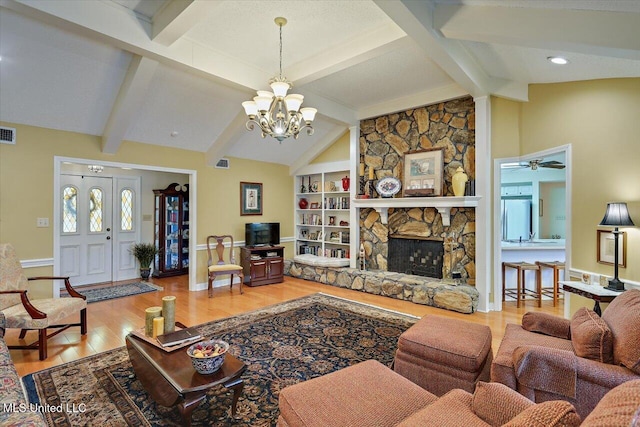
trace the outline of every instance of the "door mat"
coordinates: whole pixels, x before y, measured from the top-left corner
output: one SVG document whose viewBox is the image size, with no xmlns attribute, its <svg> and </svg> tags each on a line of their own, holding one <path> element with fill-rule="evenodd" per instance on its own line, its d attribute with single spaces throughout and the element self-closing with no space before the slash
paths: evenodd
<svg viewBox="0 0 640 427">
<path fill-rule="evenodd" d="M 91 303 L 146 293 L 164 289 L 162 287 L 148 283 L 142 282 L 136 282 L 134 283 L 106 286 L 104 287 L 84 290 L 80 287 L 75 288 L 78 292 L 87 297 L 87 303 Z M 61 297 L 69 297 L 68 293 L 61 291 Z"/>
</svg>

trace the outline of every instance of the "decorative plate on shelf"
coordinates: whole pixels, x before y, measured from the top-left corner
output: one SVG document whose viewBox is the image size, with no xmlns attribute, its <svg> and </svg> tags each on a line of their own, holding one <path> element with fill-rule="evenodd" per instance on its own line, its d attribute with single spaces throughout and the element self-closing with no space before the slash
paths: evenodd
<svg viewBox="0 0 640 427">
<path fill-rule="evenodd" d="M 383 197 L 392 197 L 400 191 L 401 187 L 401 183 L 399 179 L 395 177 L 390 176 L 381 179 L 377 182 L 376 187 L 377 192 Z"/>
</svg>

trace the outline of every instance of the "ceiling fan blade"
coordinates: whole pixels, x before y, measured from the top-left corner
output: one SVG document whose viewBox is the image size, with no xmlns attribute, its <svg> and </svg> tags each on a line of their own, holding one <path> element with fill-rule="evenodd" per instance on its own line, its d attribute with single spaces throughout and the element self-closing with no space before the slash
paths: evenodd
<svg viewBox="0 0 640 427">
<path fill-rule="evenodd" d="M 553 161 L 548 161 L 539 163 L 539 166 L 542 167 L 548 168 L 563 169 L 566 167 L 563 163 L 558 161 L 552 160 Z"/>
</svg>

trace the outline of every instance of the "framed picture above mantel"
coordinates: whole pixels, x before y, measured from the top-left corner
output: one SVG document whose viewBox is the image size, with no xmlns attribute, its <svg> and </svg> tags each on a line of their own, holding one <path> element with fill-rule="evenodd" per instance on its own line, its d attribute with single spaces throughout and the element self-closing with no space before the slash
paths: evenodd
<svg viewBox="0 0 640 427">
<path fill-rule="evenodd" d="M 408 197 L 417 196 L 421 197 L 428 196 L 443 196 L 443 188 L 444 152 L 443 148 L 432 148 L 424 150 L 414 151 L 405 153 L 404 158 L 403 190 L 403 197 Z"/>
</svg>

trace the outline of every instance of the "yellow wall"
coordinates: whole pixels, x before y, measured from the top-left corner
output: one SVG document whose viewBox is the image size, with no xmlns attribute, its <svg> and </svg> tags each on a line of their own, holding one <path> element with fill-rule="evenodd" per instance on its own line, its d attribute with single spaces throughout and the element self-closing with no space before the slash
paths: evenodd
<svg viewBox="0 0 640 427">
<path fill-rule="evenodd" d="M 347 131 L 330 146 L 324 151 L 315 158 L 313 160 L 311 163 L 315 164 L 320 163 L 326 163 L 330 162 L 339 161 L 349 160 L 350 152 L 350 133 L 348 129 Z"/>
<path fill-rule="evenodd" d="M 41 217 L 53 218 L 53 157 L 59 156 L 185 169 L 197 171 L 197 244 L 204 244 L 207 235 L 230 233 L 237 240 L 244 240 L 244 223 L 249 222 L 281 222 L 281 237 L 293 236 L 293 183 L 287 166 L 235 158 L 230 159 L 230 170 L 218 169 L 206 165 L 203 153 L 174 148 L 162 147 L 125 141 L 115 155 L 102 154 L 100 150 L 100 137 L 9 123 L 1 123 L 17 129 L 17 145 L 0 145 L 0 241 L 13 243 L 21 260 L 30 259 L 51 258 L 53 254 L 53 228 L 36 228 L 36 218 Z M 263 183 L 263 216 L 240 216 L 239 184 L 243 181 Z M 198 251 L 197 283 L 206 282 L 206 251 Z M 286 244 L 285 256 L 292 257 L 292 244 Z"/>
<path fill-rule="evenodd" d="M 605 211 L 607 202 L 616 201 L 628 202 L 631 218 L 640 226 L 640 145 L 638 137 L 640 133 L 640 78 L 630 78 L 533 85 L 529 87 L 529 102 L 521 103 L 494 98 L 492 102 L 492 158 L 500 158 L 528 154 L 568 144 L 572 146 L 571 166 L 572 170 L 572 216 L 568 225 L 572 229 L 571 256 L 570 264 L 572 268 L 613 276 L 613 266 L 598 264 L 596 258 L 596 231 Z M 627 232 L 627 268 L 620 268 L 619 274 L 622 279 L 640 282 L 640 227 L 623 229 Z"/>
</svg>

